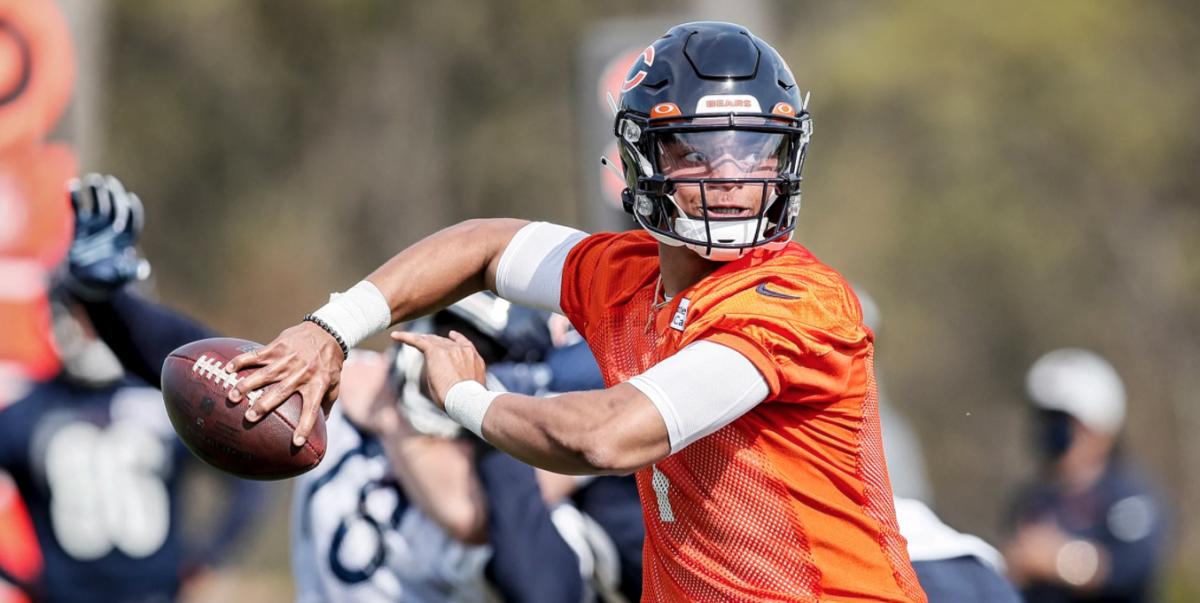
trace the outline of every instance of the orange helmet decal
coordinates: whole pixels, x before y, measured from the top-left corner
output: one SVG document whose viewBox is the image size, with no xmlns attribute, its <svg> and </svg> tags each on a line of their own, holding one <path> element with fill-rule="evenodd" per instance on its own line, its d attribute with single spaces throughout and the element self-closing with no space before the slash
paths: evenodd
<svg viewBox="0 0 1200 603">
<path fill-rule="evenodd" d="M 778 102 L 772 110 L 772 114 L 791 116 L 796 114 L 794 107 L 791 104 L 784 102 Z"/>
<path fill-rule="evenodd" d="M 621 88 L 622 93 L 628 92 L 640 84 L 647 77 L 647 70 L 641 69 L 631 77 L 625 80 Z M 653 65 L 655 53 L 653 46 L 649 46 L 641 53 L 641 60 L 647 69 Z"/>
<path fill-rule="evenodd" d="M 676 117 L 683 115 L 679 108 L 675 103 L 665 102 L 655 105 L 652 109 L 652 118 Z"/>
</svg>

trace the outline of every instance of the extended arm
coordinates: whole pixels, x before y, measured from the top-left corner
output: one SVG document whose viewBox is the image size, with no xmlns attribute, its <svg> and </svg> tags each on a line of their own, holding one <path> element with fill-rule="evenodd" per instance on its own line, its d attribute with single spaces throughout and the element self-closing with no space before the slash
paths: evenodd
<svg viewBox="0 0 1200 603">
<path fill-rule="evenodd" d="M 61 279 L 72 297 L 84 307 L 93 326 L 102 340 L 114 351 L 126 370 L 157 386 L 163 361 L 173 349 L 195 340 L 216 336 L 212 330 L 174 311 L 134 295 L 126 285 L 149 275 L 149 264 L 138 252 L 135 246 L 144 222 L 143 207 L 137 195 L 126 190 L 117 178 L 98 174 L 89 174 L 69 183 L 69 196 L 74 212 L 74 235 Z"/>
<path fill-rule="evenodd" d="M 469 220 L 435 233 L 396 255 L 341 297 L 314 313 L 350 347 L 393 323 L 432 312 L 476 291 L 495 286 L 495 277 L 501 255 L 515 235 L 528 222 L 512 219 Z M 304 409 L 295 437 L 296 444 L 301 445 L 315 422 L 318 409 L 336 398 L 344 354 L 339 344 L 331 334 L 314 322 L 306 321 L 287 330 L 265 347 L 235 358 L 227 368 L 236 371 L 251 367 L 261 367 L 230 390 L 230 401 L 239 402 L 248 392 L 276 383 L 247 412 L 247 418 L 253 421 L 266 414 L 295 392 L 302 394 Z"/>
<path fill-rule="evenodd" d="M 157 387 L 160 382 L 160 373 L 165 359 L 175 348 L 196 340 L 219 336 L 214 331 L 171 309 L 141 298 L 127 289 L 114 292 L 110 298 L 96 300 L 81 300 L 90 320 L 101 340 L 113 350 L 125 369 Z"/>
<path fill-rule="evenodd" d="M 367 277 L 382 293 L 391 311 L 391 324 L 431 313 L 447 306 L 472 293 L 487 289 L 494 290 L 497 268 L 502 254 L 516 233 L 529 222 L 515 219 L 481 219 L 466 221 L 438 232 L 422 240 L 393 257 Z"/>
</svg>

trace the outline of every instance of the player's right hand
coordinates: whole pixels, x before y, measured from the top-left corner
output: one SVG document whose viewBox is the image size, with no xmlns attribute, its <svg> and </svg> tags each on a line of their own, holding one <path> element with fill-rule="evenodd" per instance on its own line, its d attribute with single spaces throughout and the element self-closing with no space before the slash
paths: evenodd
<svg viewBox="0 0 1200 603">
<path fill-rule="evenodd" d="M 451 387 L 460 382 L 467 380 L 473 380 L 481 384 L 486 383 L 486 366 L 475 346 L 467 337 L 456 331 L 450 331 L 448 337 L 431 334 L 401 331 L 395 331 L 390 334 L 394 341 L 413 346 L 425 356 L 425 384 L 432 400 L 441 410 L 445 411 L 445 399 Z"/>
<path fill-rule="evenodd" d="M 137 195 L 127 191 L 116 177 L 91 173 L 69 182 L 69 195 L 74 213 L 74 236 L 68 253 L 65 280 L 69 289 L 74 293 L 88 299 L 102 299 L 129 283 L 146 278 L 150 272 L 150 265 L 138 252 L 135 246 L 144 222 L 143 206 Z"/>
<path fill-rule="evenodd" d="M 237 385 L 228 391 L 229 401 L 238 402 L 252 391 L 267 387 L 257 401 L 250 401 L 245 416 L 248 421 L 256 422 L 297 392 L 301 395 L 303 407 L 299 423 L 294 431 L 293 442 L 295 446 L 303 446 L 316 421 L 318 412 L 328 412 L 337 397 L 344 358 L 341 348 L 330 334 L 312 322 L 305 321 L 284 331 L 268 345 L 239 355 L 227 363 L 226 370 L 235 373 L 244 369 L 256 368 L 253 372 L 240 380 Z"/>
</svg>

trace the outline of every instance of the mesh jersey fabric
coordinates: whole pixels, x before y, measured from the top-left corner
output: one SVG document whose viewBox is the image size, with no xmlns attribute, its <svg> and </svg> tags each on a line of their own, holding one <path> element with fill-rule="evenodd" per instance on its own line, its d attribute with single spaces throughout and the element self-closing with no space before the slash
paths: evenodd
<svg viewBox="0 0 1200 603">
<path fill-rule="evenodd" d="M 594 234 L 574 247 L 564 266 L 560 306 L 591 346 L 609 387 L 629 379 L 694 341 L 709 340 L 738 350 L 754 363 L 770 385 L 767 400 L 728 425 L 636 474 L 646 527 L 643 601 L 925 601 L 898 529 L 883 455 L 873 368 L 873 335 L 862 323 L 858 301 L 842 277 L 795 242 L 778 252 L 757 251 L 724 266 L 655 308 L 659 245 L 645 232 Z M 696 367 L 698 374 L 719 371 L 721 367 Z"/>
</svg>

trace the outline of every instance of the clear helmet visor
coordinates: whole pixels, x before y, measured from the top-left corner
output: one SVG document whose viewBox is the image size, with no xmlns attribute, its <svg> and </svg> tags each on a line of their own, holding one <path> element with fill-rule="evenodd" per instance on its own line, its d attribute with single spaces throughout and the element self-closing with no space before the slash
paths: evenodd
<svg viewBox="0 0 1200 603">
<path fill-rule="evenodd" d="M 656 158 L 659 171 L 670 178 L 690 179 L 695 178 L 774 178 L 791 166 L 791 138 L 783 134 L 740 130 L 712 130 L 714 131 L 666 132 L 655 137 Z"/>
</svg>

